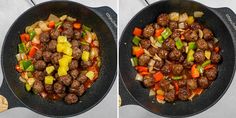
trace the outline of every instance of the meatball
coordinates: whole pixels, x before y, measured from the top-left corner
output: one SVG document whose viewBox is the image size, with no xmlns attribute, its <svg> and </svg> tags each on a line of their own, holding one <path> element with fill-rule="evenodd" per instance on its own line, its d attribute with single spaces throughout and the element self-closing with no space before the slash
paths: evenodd
<svg viewBox="0 0 236 118">
<path fill-rule="evenodd" d="M 39 60 L 34 63 L 34 68 L 37 70 L 41 70 L 41 71 L 45 69 L 46 68 L 46 64 L 43 60 Z"/>
<path fill-rule="evenodd" d="M 164 61 L 162 60 L 160 61 L 156 61 L 154 65 L 154 67 L 158 68 L 159 69 L 164 65 Z"/>
<path fill-rule="evenodd" d="M 192 41 L 196 41 L 198 38 L 198 33 L 197 35 L 196 31 L 188 30 L 184 35 L 184 36 L 186 40 L 186 41 L 191 42 Z"/>
<path fill-rule="evenodd" d="M 202 27 L 199 23 L 195 22 L 191 24 L 190 27 L 193 31 L 194 30 L 202 29 Z"/>
<path fill-rule="evenodd" d="M 39 37 L 40 41 L 40 42 L 45 43 L 49 42 L 50 41 L 49 32 L 42 32 Z"/>
<path fill-rule="evenodd" d="M 188 62 L 186 59 L 183 63 L 184 68 L 185 68 L 189 69 L 193 66 L 194 62 Z"/>
<path fill-rule="evenodd" d="M 206 41 L 204 39 L 200 39 L 198 40 L 197 40 L 196 44 L 199 49 L 204 50 L 208 49 L 208 45 Z"/>
<path fill-rule="evenodd" d="M 196 89 L 197 87 L 197 83 L 196 79 L 187 79 L 187 85 L 189 89 Z"/>
<path fill-rule="evenodd" d="M 178 27 L 178 23 L 174 21 L 170 21 L 172 22 L 169 22 L 169 26 L 171 30 L 177 29 Z"/>
<path fill-rule="evenodd" d="M 33 92 L 37 94 L 43 91 L 44 89 L 44 87 L 41 81 L 37 80 L 36 79 L 32 87 Z"/>
<path fill-rule="evenodd" d="M 206 28 L 204 28 L 203 31 L 203 36 L 205 40 L 208 40 L 213 39 L 213 35 L 212 31 Z"/>
<path fill-rule="evenodd" d="M 143 66 L 148 64 L 149 60 L 150 62 L 150 57 L 147 55 L 144 54 L 140 56 L 138 60 L 139 65 Z"/>
<path fill-rule="evenodd" d="M 182 80 L 178 80 L 177 83 L 179 87 L 183 87 L 186 86 L 187 81 L 184 79 L 180 79 Z"/>
<path fill-rule="evenodd" d="M 47 93 L 53 93 L 53 85 L 49 84 L 45 84 L 44 87 Z"/>
<path fill-rule="evenodd" d="M 174 64 L 173 67 L 173 74 L 176 75 L 180 75 L 181 74 L 183 70 L 183 66 L 180 64 Z"/>
<path fill-rule="evenodd" d="M 71 84 L 72 80 L 71 76 L 67 74 L 68 75 L 60 76 L 58 79 L 58 81 L 63 83 L 64 85 L 69 86 Z"/>
<path fill-rule="evenodd" d="M 72 70 L 76 69 L 80 66 L 79 65 L 77 60 L 72 60 L 70 64 L 69 65 L 69 69 Z"/>
<path fill-rule="evenodd" d="M 182 55 L 180 54 L 182 54 L 179 50 L 175 49 L 171 51 L 168 56 L 170 60 L 176 61 L 179 60 Z"/>
<path fill-rule="evenodd" d="M 140 42 L 141 46 L 146 49 L 148 49 L 151 44 L 151 41 L 147 39 L 142 39 Z"/>
<path fill-rule="evenodd" d="M 154 56 L 154 55 L 158 53 L 158 49 L 151 46 L 151 47 L 148 48 L 148 52 L 152 55 Z"/>
<path fill-rule="evenodd" d="M 92 66 L 93 62 L 92 64 L 92 61 L 88 60 L 89 61 L 81 61 L 81 64 L 82 68 L 87 68 L 91 66 Z"/>
<path fill-rule="evenodd" d="M 56 82 L 53 86 L 53 88 L 55 92 L 55 93 L 60 94 L 65 92 L 65 86 L 58 82 Z"/>
<path fill-rule="evenodd" d="M 175 99 L 175 90 L 174 89 L 168 92 L 165 92 L 164 97 L 167 102 L 173 102 Z"/>
<path fill-rule="evenodd" d="M 207 80 L 215 80 L 215 79 L 217 75 L 217 69 L 218 68 L 215 67 L 211 68 L 207 70 L 204 71 L 204 75 L 209 79 Z"/>
<path fill-rule="evenodd" d="M 164 49 L 169 51 L 174 49 L 175 47 L 175 41 L 172 39 L 170 38 L 166 40 L 165 41 L 162 46 Z"/>
<path fill-rule="evenodd" d="M 89 45 L 81 45 L 80 48 L 82 51 L 90 51 L 90 49 Z"/>
<path fill-rule="evenodd" d="M 160 49 L 159 51 L 158 49 L 158 56 L 163 59 L 166 59 L 168 55 L 168 51 L 164 49 Z"/>
<path fill-rule="evenodd" d="M 173 90 L 174 90 L 174 86 L 170 84 L 172 83 L 168 80 L 163 79 L 159 82 L 160 84 L 160 86 L 162 89 L 163 90 L 166 92 Z"/>
<path fill-rule="evenodd" d="M 187 100 L 189 98 L 190 94 L 190 92 L 186 89 L 188 88 L 182 87 L 184 88 L 179 88 L 178 97 L 180 100 Z"/>
<path fill-rule="evenodd" d="M 77 79 L 80 83 L 85 83 L 88 79 L 86 75 L 84 74 L 86 73 L 81 73 Z"/>
<path fill-rule="evenodd" d="M 82 96 L 85 91 L 85 89 L 84 85 L 82 85 L 79 87 L 79 91 L 78 95 L 81 96 Z"/>
<path fill-rule="evenodd" d="M 216 63 L 216 64 L 220 62 L 221 58 L 220 54 L 216 53 L 217 52 L 212 52 L 211 59 L 212 63 Z"/>
<path fill-rule="evenodd" d="M 50 35 L 51 39 L 52 39 L 56 40 L 60 34 L 60 33 L 57 29 L 53 29 L 50 31 Z"/>
<path fill-rule="evenodd" d="M 60 53 L 53 53 L 51 56 L 51 62 L 54 64 L 58 64 L 59 63 L 59 59 L 63 58 L 62 57 L 62 54 Z"/>
<path fill-rule="evenodd" d="M 80 59 L 82 55 L 82 51 L 77 47 L 73 47 L 72 50 L 72 56 L 73 58 L 78 60 L 79 59 Z"/>
<path fill-rule="evenodd" d="M 177 37 L 180 37 L 181 33 L 179 30 L 174 30 L 171 35 L 171 39 L 172 37 L 173 39 Z"/>
<path fill-rule="evenodd" d="M 44 51 L 43 54 L 43 58 L 45 62 L 50 62 L 51 61 L 51 57 L 52 53 L 48 51 Z"/>
<path fill-rule="evenodd" d="M 74 30 L 74 35 L 73 39 L 76 39 L 77 40 L 81 38 L 81 31 L 77 30 Z"/>
<path fill-rule="evenodd" d="M 73 93 L 78 94 L 79 92 L 80 82 L 77 80 L 73 80 L 73 81 L 69 90 L 70 93 Z"/>
<path fill-rule="evenodd" d="M 204 77 L 200 77 L 198 80 L 198 84 L 200 87 L 205 89 L 206 88 L 209 86 L 208 79 L 207 78 L 203 76 Z"/>
<path fill-rule="evenodd" d="M 51 40 L 48 45 L 48 49 L 53 52 L 56 52 L 57 42 L 56 40 Z"/>
<path fill-rule="evenodd" d="M 80 72 L 76 69 L 72 70 L 71 69 L 70 74 L 73 79 L 76 79 L 78 77 L 79 73 Z"/>
<path fill-rule="evenodd" d="M 66 98 L 64 99 L 66 103 L 71 104 L 73 104 L 77 102 L 78 101 L 78 97 L 74 94 L 68 94 L 64 97 Z"/>
<path fill-rule="evenodd" d="M 154 86 L 155 83 L 153 78 L 151 76 L 147 75 L 148 76 L 144 76 L 144 78 L 143 83 L 145 87 L 149 87 Z"/>
<path fill-rule="evenodd" d="M 165 63 L 163 67 L 162 66 L 161 71 L 165 74 L 169 74 L 171 71 L 171 64 Z"/>
<path fill-rule="evenodd" d="M 159 15 L 157 19 L 157 23 L 162 26 L 167 26 L 169 22 L 169 15 L 167 14 L 162 14 L 160 15 Z"/>
<path fill-rule="evenodd" d="M 42 71 L 37 71 L 37 70 L 33 73 L 34 79 L 35 77 L 38 81 L 39 80 L 43 81 L 45 76 L 45 73 Z"/>
<path fill-rule="evenodd" d="M 73 30 L 74 29 L 66 29 L 62 31 L 61 35 L 65 36 L 69 39 L 71 39 L 72 38 L 74 33 Z"/>
<path fill-rule="evenodd" d="M 42 51 L 41 50 L 37 50 L 34 56 L 34 59 L 38 60 L 42 59 Z"/>
<path fill-rule="evenodd" d="M 199 63 L 204 62 L 205 58 L 205 55 L 203 51 L 199 50 L 200 51 L 196 51 L 194 54 L 194 60 Z"/>
<path fill-rule="evenodd" d="M 154 26 L 153 28 L 153 24 L 149 24 L 151 25 L 147 25 L 143 30 L 143 36 L 147 38 L 151 36 L 153 36 L 153 35 L 155 31 Z"/>
<path fill-rule="evenodd" d="M 72 40 L 71 43 L 72 47 L 79 47 L 79 41 L 77 40 Z"/>
<path fill-rule="evenodd" d="M 73 27 L 72 22 L 66 21 L 62 24 L 62 28 L 65 29 L 73 29 Z"/>
</svg>

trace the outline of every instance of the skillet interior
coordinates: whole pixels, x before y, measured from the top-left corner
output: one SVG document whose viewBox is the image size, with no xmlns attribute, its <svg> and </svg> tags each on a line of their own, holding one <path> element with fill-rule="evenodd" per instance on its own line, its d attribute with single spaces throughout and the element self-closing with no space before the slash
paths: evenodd
<svg viewBox="0 0 236 118">
<path fill-rule="evenodd" d="M 19 100 L 28 107 L 32 110 L 44 115 L 51 116 L 65 116 L 83 113 L 93 107 L 100 102 L 110 89 L 115 78 L 114 78 L 116 71 L 116 45 L 115 40 L 110 30 L 103 20 L 99 16 L 93 12 L 89 8 L 74 2 L 62 1 L 56 1 L 52 2 L 46 2 L 38 5 L 30 9 L 20 16 L 14 23 L 9 30 L 4 42 L 2 49 L 2 65 L 4 77 L 12 91 Z M 83 101 L 73 105 L 66 105 L 63 101 L 57 102 L 49 101 L 31 93 L 26 92 L 23 84 L 19 80 L 19 74 L 15 70 L 15 66 L 17 62 L 15 56 L 17 53 L 17 45 L 20 41 L 19 34 L 23 32 L 25 27 L 39 20 L 47 19 L 50 13 L 60 16 L 66 14 L 70 16 L 78 18 L 82 23 L 92 28 L 96 33 L 100 41 L 100 50 L 102 61 L 102 65 L 100 70 L 100 74 L 98 80 L 94 84 L 79 100 Z"/>
<path fill-rule="evenodd" d="M 172 0 L 168 1 L 163 1 L 155 3 L 145 8 L 141 11 L 135 16 L 133 18 L 126 27 L 121 37 L 120 46 L 120 71 L 123 83 L 130 94 L 134 99 L 137 103 L 146 109 L 156 114 L 166 116 L 187 116 L 195 114 L 205 110 L 211 106 L 219 100 L 225 92 L 230 84 L 233 77 L 235 62 L 235 50 L 232 38 L 229 31 L 226 26 L 216 14 L 209 8 L 205 6 L 195 2 L 191 1 Z M 205 26 L 210 28 L 213 32 L 215 36 L 219 39 L 221 48 L 221 54 L 223 57 L 223 62 L 219 66 L 219 70 L 217 78 L 213 83 L 200 97 L 196 97 L 192 102 L 188 101 L 186 102 L 178 101 L 173 104 L 169 103 L 163 104 L 158 103 L 152 98 L 148 96 L 149 92 L 148 89 L 144 88 L 139 82 L 134 80 L 136 73 L 130 62 L 131 54 L 131 49 L 132 45 L 131 41 L 133 37 L 132 34 L 134 27 L 143 27 L 150 23 L 156 22 L 156 17 L 162 13 L 168 13 L 172 11 L 186 12 L 189 14 L 193 14 L 193 12 L 198 10 L 204 12 L 204 16 L 197 21 L 201 23 Z"/>
</svg>

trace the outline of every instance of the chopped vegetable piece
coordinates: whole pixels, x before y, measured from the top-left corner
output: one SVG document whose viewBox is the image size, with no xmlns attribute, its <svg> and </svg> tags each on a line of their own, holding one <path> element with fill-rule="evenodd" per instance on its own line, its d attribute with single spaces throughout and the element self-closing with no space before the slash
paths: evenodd
<svg viewBox="0 0 236 118">
<path fill-rule="evenodd" d="M 194 11 L 194 17 L 199 18 L 197 17 L 201 17 L 205 14 L 201 11 Z"/>
<path fill-rule="evenodd" d="M 137 57 L 133 57 L 132 59 L 131 57 L 131 62 L 132 66 L 137 66 L 138 65 L 138 61 Z"/>
<path fill-rule="evenodd" d="M 215 66 L 212 64 L 210 64 L 206 66 L 205 65 L 204 70 L 207 70 Z"/>
<path fill-rule="evenodd" d="M 89 59 L 90 53 L 87 51 L 83 51 L 82 54 L 82 60 L 84 61 L 88 61 Z"/>
<path fill-rule="evenodd" d="M 34 67 L 35 66 L 31 65 L 26 69 L 26 71 L 33 72 L 34 71 Z"/>
<path fill-rule="evenodd" d="M 30 40 L 32 40 L 36 34 L 37 33 L 33 30 L 34 31 L 29 32 L 30 38 Z"/>
<path fill-rule="evenodd" d="M 193 57 L 194 53 L 194 52 L 191 48 L 191 51 L 190 49 L 187 55 L 187 62 L 191 62 L 194 61 L 194 55 Z"/>
<path fill-rule="evenodd" d="M 55 22 L 54 21 L 50 21 L 48 25 L 49 28 L 54 28 L 55 26 Z"/>
<path fill-rule="evenodd" d="M 198 95 L 200 95 L 203 91 L 203 89 L 201 88 L 196 88 L 198 89 L 194 89 L 193 92 Z"/>
<path fill-rule="evenodd" d="M 133 55 L 135 55 L 137 57 L 141 56 L 144 52 L 143 48 L 139 47 L 133 46 Z"/>
<path fill-rule="evenodd" d="M 88 45 L 90 44 L 84 41 L 79 42 L 83 45 Z"/>
<path fill-rule="evenodd" d="M 148 72 L 148 68 L 144 66 L 136 66 L 135 69 L 139 72 Z"/>
<path fill-rule="evenodd" d="M 65 36 L 58 36 L 57 40 L 59 44 L 60 43 L 66 43 L 67 41 L 67 37 Z"/>
<path fill-rule="evenodd" d="M 163 37 L 162 36 L 158 36 L 157 39 L 158 42 L 162 44 L 164 41 Z"/>
<path fill-rule="evenodd" d="M 74 23 L 73 26 L 75 29 L 80 29 L 81 28 L 81 24 L 79 23 Z"/>
<path fill-rule="evenodd" d="M 155 37 L 157 37 L 161 36 L 161 33 L 166 29 L 164 28 L 159 28 L 161 29 L 156 29 L 155 32 Z"/>
<path fill-rule="evenodd" d="M 33 46 L 32 46 L 29 52 L 29 57 L 33 58 L 37 50 L 37 47 Z"/>
<path fill-rule="evenodd" d="M 204 72 L 204 68 L 200 65 L 197 66 L 198 71 L 202 74 Z"/>
<path fill-rule="evenodd" d="M 91 32 L 91 28 L 87 27 L 89 26 L 82 25 L 82 30 Z"/>
<path fill-rule="evenodd" d="M 158 72 L 153 75 L 153 76 L 155 80 L 155 82 L 158 82 L 164 78 L 164 76 L 159 70 Z"/>
<path fill-rule="evenodd" d="M 171 32 L 170 28 L 166 27 L 168 28 L 165 28 L 165 29 L 161 34 L 164 39 L 166 39 L 172 34 L 172 30 Z"/>
<path fill-rule="evenodd" d="M 217 54 L 219 51 L 219 47 L 215 47 L 214 50 Z"/>
<path fill-rule="evenodd" d="M 93 80 L 95 76 L 94 72 L 92 71 L 88 71 L 86 74 L 87 77 L 91 80 Z"/>
<path fill-rule="evenodd" d="M 48 66 L 50 67 L 46 67 L 46 70 L 47 74 L 51 74 L 55 69 L 54 66 Z"/>
<path fill-rule="evenodd" d="M 59 58 L 59 65 L 63 67 L 67 67 L 69 63 L 69 60 L 65 58 L 61 58 L 60 60 Z"/>
<path fill-rule="evenodd" d="M 56 24 L 55 22 L 55 27 L 58 28 L 62 25 L 62 22 L 57 22 Z"/>
<path fill-rule="evenodd" d="M 46 76 L 44 80 L 44 83 L 47 84 L 52 85 L 53 83 L 54 77 L 52 76 Z"/>
<path fill-rule="evenodd" d="M 58 70 L 58 75 L 61 76 L 67 75 L 67 69 L 64 67 L 59 67 Z"/>
<path fill-rule="evenodd" d="M 174 82 L 175 90 L 178 94 L 179 88 L 179 86 L 177 82 Z"/>
<path fill-rule="evenodd" d="M 135 27 L 133 33 L 133 35 L 137 36 L 141 36 L 142 32 L 142 29 L 141 29 L 137 27 Z"/>
<path fill-rule="evenodd" d="M 191 74 L 193 78 L 197 78 L 201 75 L 200 74 L 197 68 L 196 69 L 196 64 L 194 64 L 191 69 Z"/>
<path fill-rule="evenodd" d="M 160 89 L 156 91 L 156 94 L 159 95 L 164 95 L 164 91 Z"/>
<path fill-rule="evenodd" d="M 25 85 L 26 91 L 30 92 L 28 91 L 30 91 L 32 86 L 30 86 L 27 82 Z"/>
<path fill-rule="evenodd" d="M 145 75 L 149 75 L 151 73 L 147 72 L 141 72 L 140 75 L 145 76 Z"/>
<path fill-rule="evenodd" d="M 194 17 L 193 16 L 189 16 L 187 20 L 188 25 L 191 25 L 194 21 Z"/>
<path fill-rule="evenodd" d="M 207 51 L 206 49 L 205 53 L 205 57 L 208 59 L 210 59 L 211 55 L 211 51 Z"/>
<path fill-rule="evenodd" d="M 141 39 L 137 36 L 135 36 L 132 41 L 134 44 L 138 46 L 139 43 Z"/>
<path fill-rule="evenodd" d="M 196 43 L 194 42 L 189 42 L 188 44 L 189 50 L 193 50 L 196 49 Z"/>
<path fill-rule="evenodd" d="M 22 72 L 22 70 L 18 64 L 15 66 L 15 68 L 18 72 Z"/>
<path fill-rule="evenodd" d="M 20 38 L 23 43 L 29 42 L 27 41 L 30 41 L 30 35 L 26 33 L 22 34 L 21 33 Z"/>
<path fill-rule="evenodd" d="M 201 66 L 204 68 L 206 66 L 210 64 L 211 64 L 211 60 L 205 60 L 207 61 L 203 62 Z"/>
<path fill-rule="evenodd" d="M 63 53 L 70 56 L 72 55 L 72 48 L 68 47 L 66 47 L 65 49 L 64 47 Z"/>
<path fill-rule="evenodd" d="M 57 45 L 57 52 L 63 52 L 64 48 L 65 48 L 63 44 L 59 43 Z"/>
<path fill-rule="evenodd" d="M 18 48 L 20 53 L 25 53 L 26 52 L 26 48 L 24 44 L 23 43 L 19 43 L 21 44 L 18 44 Z"/>
<path fill-rule="evenodd" d="M 33 85 L 35 81 L 35 78 L 28 78 L 27 82 L 30 86 L 34 86 Z"/>
<path fill-rule="evenodd" d="M 165 99 L 164 96 L 165 95 L 157 95 L 156 97 L 157 101 L 163 101 Z"/>
<path fill-rule="evenodd" d="M 183 78 L 182 76 L 173 76 L 172 79 L 175 80 L 179 80 Z"/>
<path fill-rule="evenodd" d="M 135 80 L 142 81 L 143 81 L 143 76 L 139 74 L 136 74 Z"/>
<path fill-rule="evenodd" d="M 182 41 L 178 38 L 175 43 L 175 44 L 177 48 L 178 49 L 182 49 L 183 45 Z"/>
<path fill-rule="evenodd" d="M 22 65 L 23 69 L 24 70 L 25 70 L 33 63 L 29 60 L 22 60 L 21 62 L 20 60 L 20 65 Z"/>
</svg>

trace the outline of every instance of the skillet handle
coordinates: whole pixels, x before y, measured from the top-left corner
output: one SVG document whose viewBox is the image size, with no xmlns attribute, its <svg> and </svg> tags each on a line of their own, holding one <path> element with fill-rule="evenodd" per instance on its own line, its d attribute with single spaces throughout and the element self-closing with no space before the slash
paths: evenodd
<svg viewBox="0 0 236 118">
<path fill-rule="evenodd" d="M 102 18 L 111 30 L 114 38 L 117 43 L 117 15 L 110 7 L 104 6 L 102 7 L 94 8 L 90 8 Z"/>
<path fill-rule="evenodd" d="M 4 96 L 7 100 L 8 104 L 8 109 L 10 109 L 16 107 L 24 107 L 24 106 L 15 96 L 10 89 L 5 79 L 4 78 L 0 89 L 0 95 Z"/>
</svg>

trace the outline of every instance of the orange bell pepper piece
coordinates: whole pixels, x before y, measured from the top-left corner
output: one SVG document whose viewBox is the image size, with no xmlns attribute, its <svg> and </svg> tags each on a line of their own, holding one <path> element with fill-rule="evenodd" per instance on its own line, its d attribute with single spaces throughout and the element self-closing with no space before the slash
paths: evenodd
<svg viewBox="0 0 236 118">
<path fill-rule="evenodd" d="M 135 55 L 137 57 L 141 56 L 144 52 L 143 48 L 134 46 L 132 49 L 133 49 L 133 55 Z"/>
<path fill-rule="evenodd" d="M 164 30 L 164 28 L 160 28 L 160 29 L 155 30 L 155 36 L 157 37 L 161 35 L 161 34 Z"/>
<path fill-rule="evenodd" d="M 81 24 L 79 23 L 74 23 L 73 26 L 75 29 L 80 29 L 81 28 Z"/>
<path fill-rule="evenodd" d="M 55 26 L 55 22 L 54 21 L 50 21 L 48 25 L 49 28 L 54 28 Z"/>
<path fill-rule="evenodd" d="M 159 71 L 153 75 L 154 78 L 156 82 L 158 82 L 164 78 L 164 75 Z"/>
<path fill-rule="evenodd" d="M 133 33 L 133 35 L 137 36 L 141 36 L 142 32 L 142 29 L 141 29 L 137 27 L 135 27 Z"/>
<path fill-rule="evenodd" d="M 200 76 L 200 73 L 196 67 L 196 64 L 194 64 L 191 69 L 191 74 L 193 78 L 196 78 Z"/>
</svg>

